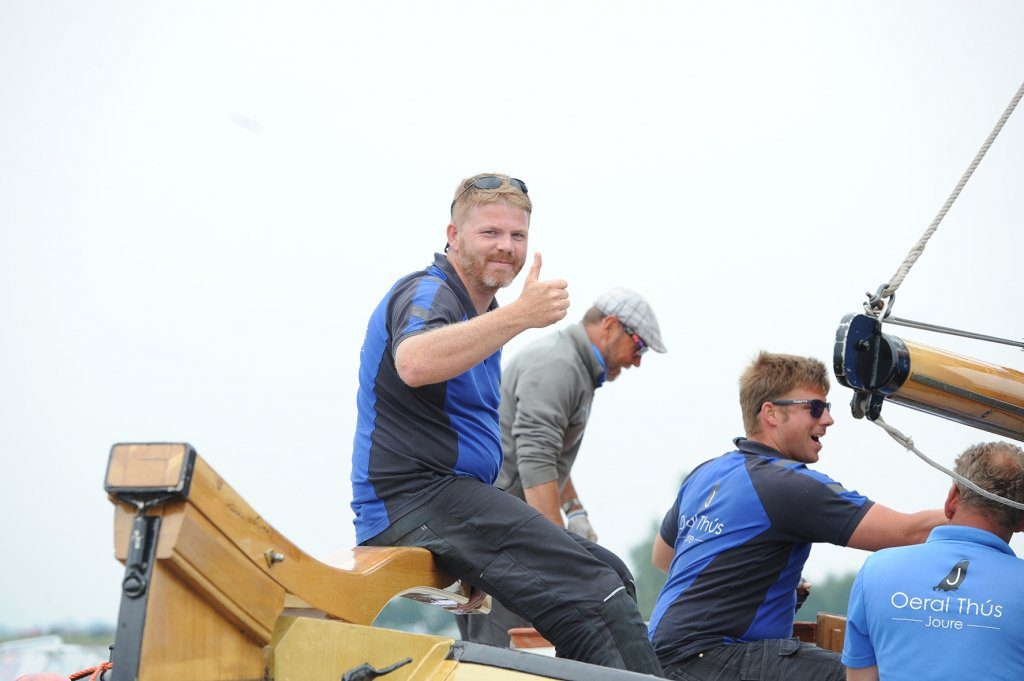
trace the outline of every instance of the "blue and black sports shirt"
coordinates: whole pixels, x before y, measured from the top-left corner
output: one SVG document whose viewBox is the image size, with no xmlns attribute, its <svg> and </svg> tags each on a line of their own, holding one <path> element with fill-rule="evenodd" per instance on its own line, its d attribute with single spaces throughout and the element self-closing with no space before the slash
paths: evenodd
<svg viewBox="0 0 1024 681">
<path fill-rule="evenodd" d="M 701 464 L 684 480 L 674 506 L 664 518 L 659 534 L 675 551 L 667 581 L 660 594 L 649 625 L 651 640 L 663 665 L 675 663 L 704 650 L 724 644 L 791 637 L 800 574 L 813 542 L 826 542 L 844 546 L 873 502 L 763 444 L 742 438 L 735 440 L 737 450 Z"/>
<path fill-rule="evenodd" d="M 371 315 L 360 357 L 357 424 L 351 473 L 357 542 L 361 543 L 387 529 L 394 520 L 417 507 L 456 476 L 470 476 L 492 485 L 500 469 L 502 456 L 498 411 L 500 374 L 500 349 L 481 363 L 451 380 L 412 389 L 398 377 L 393 353 L 400 343 L 410 336 L 476 317 L 476 310 L 460 278 L 443 254 L 435 254 L 434 265 L 398 280 Z"/>
</svg>

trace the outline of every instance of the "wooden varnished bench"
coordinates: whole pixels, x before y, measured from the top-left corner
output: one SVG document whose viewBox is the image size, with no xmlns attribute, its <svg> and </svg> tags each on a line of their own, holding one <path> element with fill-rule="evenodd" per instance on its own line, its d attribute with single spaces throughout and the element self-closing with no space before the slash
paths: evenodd
<svg viewBox="0 0 1024 681">
<path fill-rule="evenodd" d="M 840 615 L 825 613 L 818 613 L 816 622 L 815 641 L 818 646 L 841 654 L 843 652 L 846 626 L 846 618 Z"/>
<path fill-rule="evenodd" d="M 142 669 L 139 681 L 217 678 L 264 678 L 265 648 L 272 641 L 278 621 L 285 615 L 313 616 L 369 625 L 392 598 L 399 595 L 452 608 L 468 602 L 457 582 L 438 567 L 428 550 L 415 548 L 355 548 L 334 567 L 311 558 L 267 523 L 187 444 L 117 444 L 111 450 L 105 486 L 115 506 L 115 555 L 127 565 L 113 659 L 115 670 Z M 232 670 L 226 676 L 215 670 Z"/>
</svg>

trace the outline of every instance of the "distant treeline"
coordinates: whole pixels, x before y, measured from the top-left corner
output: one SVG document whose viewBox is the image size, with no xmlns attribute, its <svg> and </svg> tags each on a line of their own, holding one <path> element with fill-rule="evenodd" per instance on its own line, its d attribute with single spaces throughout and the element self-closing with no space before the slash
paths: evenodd
<svg viewBox="0 0 1024 681">
<path fill-rule="evenodd" d="M 89 625 L 77 625 L 63 624 L 23 629 L 16 629 L 5 627 L 0 627 L 0 642 L 12 640 L 52 635 L 60 636 L 64 643 L 80 645 L 95 645 L 108 646 L 114 642 L 115 624 L 98 622 Z"/>
</svg>

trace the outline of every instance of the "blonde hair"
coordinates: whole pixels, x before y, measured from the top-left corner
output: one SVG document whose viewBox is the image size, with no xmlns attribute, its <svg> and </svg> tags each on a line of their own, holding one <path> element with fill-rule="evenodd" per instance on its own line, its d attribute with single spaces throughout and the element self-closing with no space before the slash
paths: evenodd
<svg viewBox="0 0 1024 681">
<path fill-rule="evenodd" d="M 515 207 L 523 209 L 529 217 L 532 213 L 532 203 L 529 197 L 510 182 L 511 177 L 498 173 L 481 173 L 461 181 L 455 191 L 452 209 L 452 220 L 456 225 L 460 226 L 469 210 L 474 206 L 502 203 Z M 479 189 L 473 186 L 474 182 L 481 178 L 490 176 L 500 177 L 503 181 L 500 187 L 493 189 Z"/>
<path fill-rule="evenodd" d="M 740 403 L 746 432 L 749 436 L 758 433 L 760 429 L 758 418 L 762 405 L 773 400 L 778 399 L 798 387 L 806 387 L 816 389 L 827 395 L 830 387 L 827 370 L 822 362 L 813 358 L 761 351 L 747 368 L 739 379 L 740 393 Z"/>
</svg>

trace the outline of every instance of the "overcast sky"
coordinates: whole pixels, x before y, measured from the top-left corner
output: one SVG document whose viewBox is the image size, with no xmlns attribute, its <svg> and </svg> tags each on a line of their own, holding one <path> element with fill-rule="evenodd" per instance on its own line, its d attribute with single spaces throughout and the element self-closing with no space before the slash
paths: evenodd
<svg viewBox="0 0 1024 681">
<path fill-rule="evenodd" d="M 758 349 L 814 355 L 829 363 L 838 320 L 890 277 L 933 217 L 1024 78 L 1024 5 L 1018 2 L 590 2 L 160 3 L 5 0 L 0 6 L 0 486 L 0 627 L 116 620 L 122 570 L 112 552 L 112 509 L 101 487 L 109 447 L 119 441 L 188 441 L 273 526 L 317 558 L 354 543 L 349 478 L 359 351 L 369 313 L 395 279 L 428 263 L 443 245 L 451 195 L 459 179 L 480 171 L 502 171 L 526 180 L 535 204 L 529 248 L 544 253 L 542 276 L 569 280 L 573 321 L 608 287 L 631 286 L 652 301 L 668 348 L 599 390 L 573 478 L 603 543 L 625 555 L 671 505 L 682 473 L 729 448 L 742 428 L 735 381 Z M 1020 339 L 1024 111 L 1015 113 L 897 295 L 896 315 Z M 888 506 L 907 512 L 942 504 L 949 481 L 845 408 L 851 392 L 834 386 L 835 420 L 816 468 Z M 890 404 L 884 416 L 947 466 L 966 445 L 995 437 Z M 1024 370 L 1021 350 L 890 328 L 892 334 Z M 864 552 L 818 546 L 806 566 L 811 579 L 859 568 Z M 551 330 L 532 330 L 506 346 L 505 361 L 527 342 Z M 511 302 L 522 287 L 518 280 L 498 298 Z"/>
</svg>

